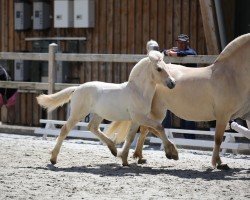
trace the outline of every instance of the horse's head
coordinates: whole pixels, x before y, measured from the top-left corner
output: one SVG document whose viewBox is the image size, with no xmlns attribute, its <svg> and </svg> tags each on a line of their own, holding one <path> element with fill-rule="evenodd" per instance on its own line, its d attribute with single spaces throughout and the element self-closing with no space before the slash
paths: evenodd
<svg viewBox="0 0 250 200">
<path fill-rule="evenodd" d="M 152 75 L 153 79 L 157 84 L 161 84 L 166 86 L 170 89 L 172 89 L 174 88 L 176 83 L 175 82 L 174 78 L 169 74 L 169 69 L 166 64 L 163 60 L 164 57 L 163 54 L 158 51 L 155 51 L 153 50 L 149 52 L 149 58 L 151 62 L 152 70 Z"/>
</svg>

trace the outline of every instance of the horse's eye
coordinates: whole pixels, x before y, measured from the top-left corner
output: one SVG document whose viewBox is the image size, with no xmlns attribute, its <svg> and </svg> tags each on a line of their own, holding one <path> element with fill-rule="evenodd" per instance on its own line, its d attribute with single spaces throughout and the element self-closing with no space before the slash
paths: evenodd
<svg viewBox="0 0 250 200">
<path fill-rule="evenodd" d="M 159 67 L 158 66 L 156 70 L 159 72 L 163 71 L 161 70 L 163 69 Z"/>
</svg>

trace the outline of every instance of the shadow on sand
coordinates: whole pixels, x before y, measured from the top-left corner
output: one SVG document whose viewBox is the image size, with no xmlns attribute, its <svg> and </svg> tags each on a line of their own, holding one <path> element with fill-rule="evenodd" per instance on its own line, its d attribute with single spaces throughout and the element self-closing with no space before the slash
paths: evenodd
<svg viewBox="0 0 250 200">
<path fill-rule="evenodd" d="M 87 173 L 99 175 L 104 177 L 107 176 L 141 176 L 146 174 L 151 175 L 168 174 L 169 176 L 173 176 L 186 179 L 195 179 L 200 178 L 204 180 L 246 180 L 250 180 L 249 176 L 246 175 L 250 173 L 250 169 L 238 168 L 234 168 L 226 171 L 216 170 L 209 168 L 202 170 L 197 170 L 187 169 L 189 170 L 181 169 L 174 169 L 171 167 L 166 167 L 154 168 L 141 165 L 132 164 L 130 167 L 122 167 L 121 165 L 112 163 L 114 164 L 101 164 L 90 166 L 78 166 L 66 168 L 60 168 L 53 165 L 49 164 L 45 167 L 37 167 L 34 169 L 41 170 L 48 170 L 58 172 L 65 172 L 69 173 L 70 172 Z"/>
</svg>

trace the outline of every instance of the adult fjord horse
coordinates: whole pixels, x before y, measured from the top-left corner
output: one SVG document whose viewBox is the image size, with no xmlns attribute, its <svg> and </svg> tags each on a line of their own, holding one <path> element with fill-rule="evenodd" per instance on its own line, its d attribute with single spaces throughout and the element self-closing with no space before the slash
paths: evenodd
<svg viewBox="0 0 250 200">
<path fill-rule="evenodd" d="M 99 126 L 103 119 L 112 120 L 132 120 L 134 125 L 130 127 L 130 132 L 135 132 L 139 127 L 139 125 L 149 126 L 158 131 L 160 136 L 166 145 L 166 155 L 171 157 L 178 158 L 178 153 L 175 147 L 166 137 L 160 123 L 147 117 L 150 111 L 153 96 L 155 92 L 156 84 L 167 86 L 172 89 L 175 85 L 174 79 L 169 74 L 166 64 L 163 60 L 163 55 L 156 51 L 151 51 L 148 57 L 141 60 L 135 65 L 130 74 L 128 82 L 120 84 L 116 84 L 100 82 L 90 82 L 80 85 L 81 86 L 70 87 L 54 94 L 46 95 L 41 95 L 37 97 L 38 102 L 42 107 L 46 108 L 50 111 L 61 105 L 71 100 L 71 106 L 70 115 L 66 123 L 61 129 L 60 135 L 58 136 L 56 144 L 52 152 L 51 158 L 50 160 L 52 164 L 56 164 L 58 155 L 63 141 L 69 132 L 75 125 L 78 122 L 90 113 L 94 113 L 93 118 L 88 125 L 88 129 L 96 135 L 101 141 L 105 142 L 113 155 L 117 156 L 117 150 L 114 143 L 100 131 Z M 127 149 L 123 149 L 121 156 L 123 158 L 123 164 L 127 165 L 126 161 L 127 157 Z"/>
<path fill-rule="evenodd" d="M 168 64 L 169 69 L 177 84 L 173 91 L 158 85 L 152 103 L 151 117 L 160 121 L 164 119 L 167 108 L 180 118 L 193 121 L 207 121 L 216 120 L 215 141 L 212 158 L 212 167 L 225 168 L 229 166 L 223 165 L 219 155 L 220 147 L 227 122 L 231 119 L 240 118 L 250 120 L 250 34 L 246 34 L 237 38 L 228 44 L 212 65 L 202 68 L 189 68 L 179 65 Z M 111 135 L 116 132 L 116 140 L 120 142 L 125 139 L 126 131 L 123 131 L 131 124 L 122 122 L 113 122 L 107 131 L 107 135 Z M 139 162 L 142 161 L 142 148 L 147 132 L 143 126 L 134 156 L 139 158 Z M 111 128 L 116 127 L 118 131 Z M 152 130 L 156 135 L 156 131 Z"/>
</svg>

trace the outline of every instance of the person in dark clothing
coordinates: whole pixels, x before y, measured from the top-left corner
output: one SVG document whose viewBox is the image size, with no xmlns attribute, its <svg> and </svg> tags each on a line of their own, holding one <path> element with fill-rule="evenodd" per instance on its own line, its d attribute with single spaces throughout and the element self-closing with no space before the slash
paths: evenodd
<svg viewBox="0 0 250 200">
<path fill-rule="evenodd" d="M 184 34 L 180 34 L 177 38 L 176 41 L 177 47 L 174 47 L 170 49 L 164 49 L 163 51 L 164 55 L 168 56 L 177 57 L 183 57 L 189 55 L 197 55 L 196 51 L 189 46 L 189 38 L 188 36 Z M 195 122 L 189 121 L 188 121 L 181 119 L 181 128 L 186 129 L 196 130 Z M 184 137 L 190 139 L 195 139 L 195 135 L 193 134 L 184 134 Z M 197 67 L 197 64 L 189 63 L 185 63 L 187 64 L 181 64 L 187 67 Z M 168 116 L 167 116 L 166 120 L 167 122 L 170 117 L 170 113 L 167 113 Z M 169 123 L 167 123 L 167 126 L 169 126 Z"/>
<path fill-rule="evenodd" d="M 0 81 L 10 81 L 11 79 L 9 75 L 5 69 L 0 64 Z M 12 89 L 11 91 L 10 89 L 11 93 L 6 89 L 8 88 L 0 88 L 0 95 L 1 93 L 2 97 L 6 97 L 7 100 L 10 96 L 14 95 L 13 94 Z"/>
</svg>

